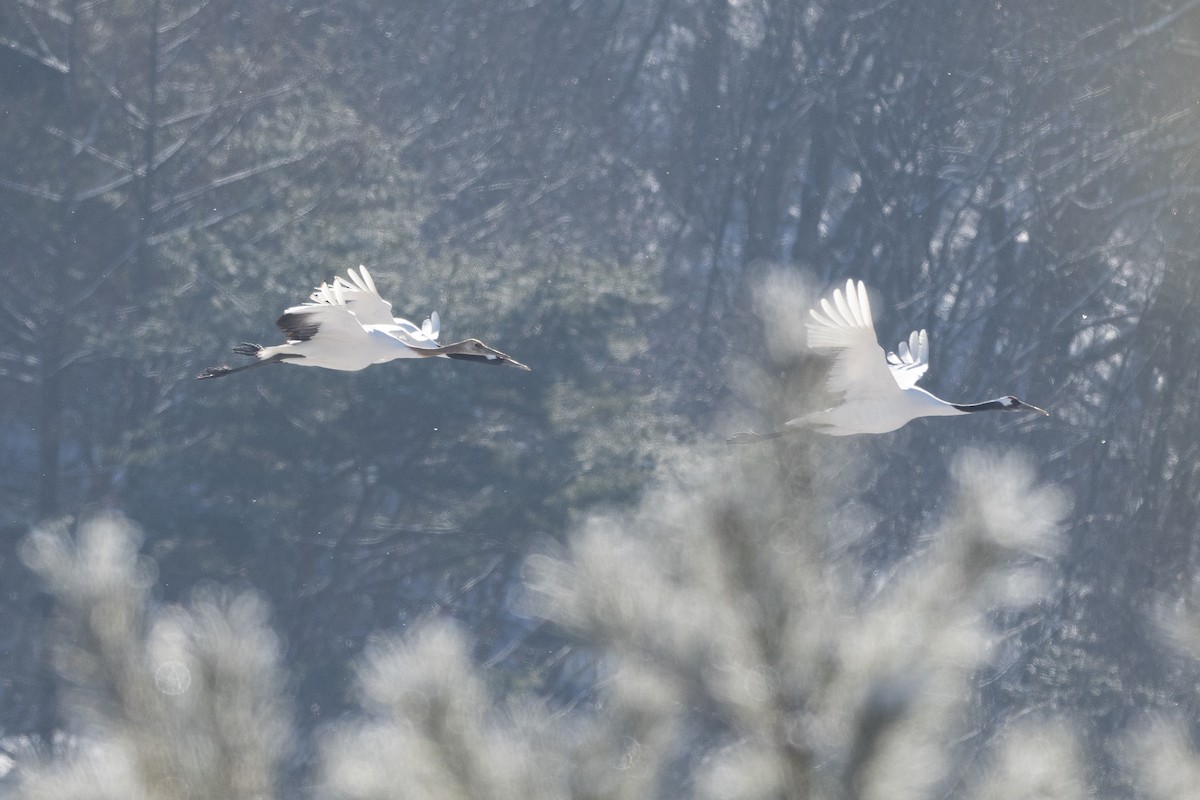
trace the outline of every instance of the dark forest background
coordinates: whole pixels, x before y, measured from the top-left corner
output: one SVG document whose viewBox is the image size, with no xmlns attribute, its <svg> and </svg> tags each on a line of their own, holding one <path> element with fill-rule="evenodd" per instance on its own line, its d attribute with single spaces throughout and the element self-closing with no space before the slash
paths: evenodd
<svg viewBox="0 0 1200 800">
<path fill-rule="evenodd" d="M 799 744 L 778 719 L 769 769 L 753 749 L 755 713 L 821 706 L 779 671 L 808 657 L 771 646 L 758 655 L 787 691 L 759 709 L 704 713 L 686 689 L 725 698 L 710 682 L 680 677 L 612 700 L 613 650 L 659 665 L 705 649 L 654 653 L 656 636 L 679 644 L 671 619 L 605 626 L 639 604 L 581 610 L 569 600 L 600 518 L 624 531 L 613 553 L 681 538 L 678 549 L 595 567 L 597 585 L 653 585 L 638 569 L 655 562 L 677 583 L 691 552 L 709 553 L 718 565 L 761 563 L 754 553 L 680 544 L 699 531 L 762 531 L 812 543 L 784 583 L 833 582 L 848 619 L 923 582 L 946 590 L 862 636 L 923 639 L 947 603 L 971 608 L 989 655 L 942 655 L 963 667 L 959 734 L 933 749 L 956 763 L 979 766 L 1022 719 L 1051 720 L 1055 745 L 1015 750 L 1015 765 L 1064 747 L 1082 785 L 1109 795 L 1158 791 L 1131 775 L 1127 743 L 1152 712 L 1169 712 L 1181 764 L 1200 717 L 1195 661 L 1162 637 L 1164 614 L 1187 607 L 1200 563 L 1200 313 L 1200 1 L 935 2 L 750 0 L 331 2 L 192 0 L 2 0 L 0 11 L 0 742 L 19 765 L 28 751 L 50 766 L 135 699 L 117 690 L 111 707 L 78 699 L 117 673 L 70 669 L 70 652 L 105 651 L 90 604 L 128 578 L 129 648 L 149 647 L 159 614 L 190 614 L 184 632 L 218 617 L 251 639 L 275 631 L 271 690 L 279 693 L 280 744 L 263 785 L 357 797 L 335 767 L 366 746 L 321 744 L 323 730 L 387 688 L 385 663 L 412 676 L 425 646 L 442 655 L 481 708 L 520 695 L 554 721 L 676 701 L 702 722 L 612 734 L 665 755 L 639 787 L 572 796 L 868 796 L 881 766 L 865 769 L 878 733 L 903 716 L 885 685 L 828 748 Z M 884 342 L 929 329 L 933 363 L 925 388 L 958 401 L 1014 394 L 1054 412 L 1049 420 L 1004 416 L 916 422 L 891 435 L 727 451 L 721 442 L 738 427 L 767 428 L 804 410 L 810 363 L 787 343 L 813 294 L 853 276 L 867 282 Z M 354 374 L 279 367 L 197 384 L 237 341 L 277 341 L 270 321 L 322 281 L 365 263 L 401 317 L 441 312 L 446 340 L 476 336 L 534 367 L 530 374 L 448 362 L 391 364 Z M 966 600 L 938 548 L 956 528 L 1036 527 L 1057 519 L 1053 548 L 1017 535 L 1003 546 L 1040 563 L 1039 591 L 1018 603 Z M 747 572 L 737 592 L 707 596 L 716 617 L 772 583 Z M 946 767 L 908 796 L 935 796 L 974 779 Z M 804 619 L 780 593 L 754 605 L 784 628 Z M 108 555 L 85 559 L 87 519 L 110 534 Z M 930 676 L 937 647 L 890 662 Z M 416 641 L 379 656 L 378 640 L 413 630 Z M 1004 447 L 1024 456 L 959 456 L 966 446 Z M 758 792 L 728 775 L 784 775 Z M 117 583 L 87 579 L 89 564 L 112 563 Z M 738 746 L 733 774 L 704 755 Z M 208 796 L 149 783 L 144 797 Z M 254 592 L 251 612 L 221 593 Z"/>
</svg>

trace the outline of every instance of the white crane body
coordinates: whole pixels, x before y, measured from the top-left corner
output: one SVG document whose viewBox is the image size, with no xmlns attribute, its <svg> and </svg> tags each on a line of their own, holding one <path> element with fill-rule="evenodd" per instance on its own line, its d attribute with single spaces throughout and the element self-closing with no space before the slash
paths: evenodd
<svg viewBox="0 0 1200 800">
<path fill-rule="evenodd" d="M 955 416 L 969 413 L 944 402 L 920 387 L 912 387 L 893 399 L 883 411 L 877 400 L 857 401 L 851 400 L 829 409 L 800 417 L 786 422 L 786 426 L 798 428 L 810 428 L 829 435 L 841 436 L 860 433 L 879 434 L 895 431 L 914 419 L 935 416 Z"/>
<path fill-rule="evenodd" d="M 312 292 L 309 302 L 286 309 L 275 323 L 288 339 L 284 343 L 268 347 L 246 343 L 234 348 L 234 352 L 255 358 L 255 362 L 237 367 L 213 367 L 200 374 L 199 379 L 220 377 L 247 369 L 273 363 L 280 363 L 345 371 L 359 371 L 369 366 L 401 359 L 426 358 L 448 358 L 514 366 L 524 370 L 530 368 L 473 338 L 443 346 L 437 343 L 441 321 L 435 311 L 419 326 L 405 319 L 392 316 L 390 303 L 379 296 L 368 270 L 360 266 L 359 271 L 349 270 L 350 281 L 338 275 L 331 284 L 323 283 Z"/>
<path fill-rule="evenodd" d="M 807 429 L 834 436 L 887 433 L 899 429 L 911 421 L 923 417 L 957 416 L 980 411 L 1028 411 L 1048 416 L 1048 412 L 1010 395 L 979 403 L 950 403 L 915 385 L 930 367 L 928 337 L 925 330 L 915 331 L 892 352 L 885 353 L 878 343 L 866 288 L 862 281 L 848 280 L 844 292 L 838 289 L 816 309 L 810 309 L 811 321 L 807 323 L 808 345 L 811 350 L 829 356 L 832 362 L 827 384 L 830 390 L 841 397 L 841 403 L 828 409 L 804 415 L 786 422 L 783 430 L 769 434 L 741 433 L 731 438 L 730 443 L 747 443 Z"/>
</svg>

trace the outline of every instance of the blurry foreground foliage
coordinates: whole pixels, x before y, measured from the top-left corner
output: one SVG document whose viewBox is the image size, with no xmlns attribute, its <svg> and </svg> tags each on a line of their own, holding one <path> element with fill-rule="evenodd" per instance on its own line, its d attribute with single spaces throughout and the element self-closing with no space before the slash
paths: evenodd
<svg viewBox="0 0 1200 800">
<path fill-rule="evenodd" d="M 63 525 L 41 528 L 26 541 L 23 554 L 27 564 L 43 578 L 57 600 L 61 625 L 55 656 L 73 739 L 59 760 L 22 765 L 21 796 L 32 798 L 263 798 L 273 793 L 280 762 L 289 749 L 291 727 L 282 698 L 284 686 L 276 640 L 267 623 L 265 605 L 254 595 L 213 591 L 199 592 L 188 606 L 152 610 L 149 604 L 152 564 L 137 557 L 138 537 L 131 525 L 120 517 L 101 517 L 82 525 L 73 539 Z"/>
<path fill-rule="evenodd" d="M 1090 796 L 1098 780 L 1073 715 L 1048 709 L 1007 716 L 991 708 L 999 675 L 1021 659 L 1022 635 L 1060 584 L 1061 525 L 1068 512 L 1063 492 L 1037 485 L 1036 470 L 1025 457 L 968 449 L 952 460 L 948 497 L 923 499 L 940 521 L 912 534 L 908 555 L 882 569 L 866 541 L 879 514 L 839 490 L 864 468 L 853 447 L 827 438 L 799 436 L 767 446 L 732 450 L 696 444 L 659 458 L 656 479 L 629 511 L 592 512 L 563 543 L 547 536 L 533 553 L 515 551 L 518 590 L 494 599 L 489 614 L 552 626 L 573 643 L 553 660 L 558 677 L 549 681 L 545 657 L 526 663 L 521 689 L 518 664 L 505 664 L 461 622 L 462 607 L 410 620 L 405 633 L 378 636 L 359 660 L 354 710 L 338 715 L 305 742 L 296 686 L 333 668 L 296 661 L 285 671 L 264 603 L 251 591 L 198 590 L 181 605 L 164 605 L 153 592 L 158 563 L 138 553 L 140 539 L 132 524 L 115 514 L 39 528 L 25 541 L 21 556 L 56 598 L 55 662 L 65 735 L 17 756 L 10 778 L 19 798 L 268 798 L 300 795 L 338 800 L 465 798 L 737 798 L 1028 798 L 1074 800 Z M 1153 798 L 1189 796 L 1200 764 L 1180 721 L 1155 718 L 1114 746 L 1126 773 L 1109 782 Z M 805 370 L 799 352 L 779 344 L 762 374 L 746 367 L 738 379 L 785 404 Z M 801 286 L 777 278 L 760 299 L 771 340 L 786 343 L 795 317 L 771 311 L 800 303 Z M 387 549 L 337 549 L 329 563 L 371 592 L 368 554 L 386 562 Z M 1185 608 L 1161 615 L 1161 628 L 1195 660 L 1197 616 Z M 574 340 L 594 347 L 598 375 L 613 361 L 602 327 Z M 633 307 L 598 276 L 588 290 L 622 316 Z M 468 510 L 483 519 L 507 507 L 494 490 Z M 427 451 L 447 469 L 466 454 L 438 453 L 439 446 L 468 447 L 460 435 Z M 593 434 L 577 440 L 581 464 L 605 451 Z M 386 508 L 386 485 L 364 484 L 365 498 Z M 544 388 L 547 399 L 576 390 L 562 381 Z M 478 438 L 487 442 L 487 418 L 475 416 Z M 517 286 L 506 291 L 538 293 L 553 287 Z M 375 469 L 386 469 L 386 446 Z M 410 558 L 432 557 L 413 547 Z"/>
<path fill-rule="evenodd" d="M 981 735 L 979 680 L 1008 639 L 993 622 L 1036 605 L 1051 581 L 1064 500 L 1056 490 L 1036 487 L 1031 466 L 1021 458 L 969 451 L 958 458 L 944 516 L 906 562 L 883 580 L 861 567 L 823 502 L 812 449 L 801 443 L 762 458 L 697 451 L 628 515 L 594 516 L 558 551 L 529 558 L 522 609 L 558 624 L 583 645 L 572 657 L 597 660 L 602 674 L 592 702 L 565 709 L 523 692 L 505 693 L 472 658 L 469 637 L 456 623 L 431 618 L 373 644 L 358 671 L 360 714 L 351 714 L 321 735 L 319 769 L 308 792 L 330 798 L 741 798 L 932 798 L 948 791 L 980 797 L 1080 798 L 1088 785 L 1066 720 L 1024 721 L 993 737 Z M 223 798 L 280 796 L 293 740 L 286 704 L 288 681 L 260 599 L 208 588 L 180 607 L 151 602 L 153 564 L 137 554 L 138 536 L 123 518 L 99 516 L 70 534 L 65 526 L 44 527 L 29 537 L 22 555 L 54 594 L 59 612 L 57 662 L 70 737 L 58 752 L 18 763 L 19 798 Z M 1169 792 L 1199 762 L 1177 736 L 1173 749 L 1143 747 L 1148 786 Z M 996 755 L 980 760 L 980 750 L 994 738 Z M 1148 736 L 1170 738 L 1173 730 L 1159 725 Z"/>
</svg>

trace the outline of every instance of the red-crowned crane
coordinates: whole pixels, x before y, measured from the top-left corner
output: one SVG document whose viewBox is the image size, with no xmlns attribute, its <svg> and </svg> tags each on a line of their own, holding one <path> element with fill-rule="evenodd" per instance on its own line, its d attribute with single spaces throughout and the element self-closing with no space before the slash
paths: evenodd
<svg viewBox="0 0 1200 800">
<path fill-rule="evenodd" d="M 729 438 L 730 443 L 743 444 L 808 429 L 829 435 L 876 434 L 893 431 L 918 418 L 936 416 L 954 416 L 983 411 L 1026 411 L 1049 416 L 1049 412 L 1009 395 L 979 403 L 954 403 L 943 400 L 915 385 L 928 369 L 929 340 L 925 330 L 915 331 L 892 352 L 884 353 L 877 340 L 866 288 L 862 281 L 849 280 L 844 291 L 835 289 L 831 299 L 821 299 L 821 310 L 810 309 L 811 321 L 807 323 L 809 349 L 833 358 L 827 388 L 841 396 L 841 403 L 826 410 L 809 414 L 786 422 L 783 430 L 767 434 L 741 433 Z"/>
<path fill-rule="evenodd" d="M 436 311 L 419 326 L 405 319 L 392 317 L 390 303 L 380 296 L 367 269 L 361 266 L 358 271 L 348 270 L 349 280 L 338 275 L 331 284 L 323 283 L 311 294 L 309 302 L 286 309 L 275 323 L 288 339 L 284 344 L 266 347 L 256 344 L 244 343 L 234 348 L 234 353 L 255 358 L 254 362 L 235 367 L 222 366 L 206 369 L 197 379 L 217 378 L 251 368 L 280 363 L 356 372 L 372 365 L 402 359 L 441 357 L 496 365 L 505 364 L 528 371 L 529 367 L 475 339 L 469 339 L 443 346 L 438 344 L 439 320 Z"/>
</svg>

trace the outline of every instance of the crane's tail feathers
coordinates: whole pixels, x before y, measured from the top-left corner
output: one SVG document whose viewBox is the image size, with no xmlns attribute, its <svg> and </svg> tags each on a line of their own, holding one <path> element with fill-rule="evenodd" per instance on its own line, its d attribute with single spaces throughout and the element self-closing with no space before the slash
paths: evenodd
<svg viewBox="0 0 1200 800">
<path fill-rule="evenodd" d="M 264 348 L 258 344 L 243 342 L 233 348 L 233 352 L 239 355 L 251 357 L 258 357 L 260 353 Z"/>
</svg>

